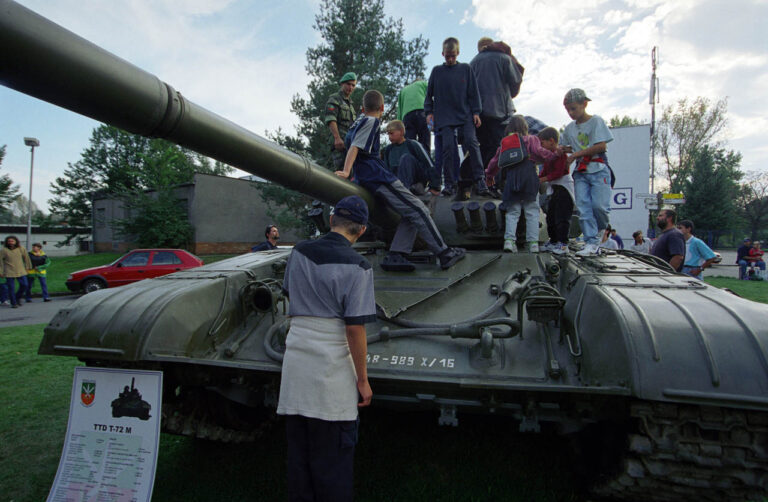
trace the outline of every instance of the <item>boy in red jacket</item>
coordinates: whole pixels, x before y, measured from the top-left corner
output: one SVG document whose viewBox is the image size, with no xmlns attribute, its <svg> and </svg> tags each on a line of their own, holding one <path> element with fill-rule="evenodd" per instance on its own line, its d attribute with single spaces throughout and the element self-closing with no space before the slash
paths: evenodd
<svg viewBox="0 0 768 502">
<path fill-rule="evenodd" d="M 553 152 L 559 153 L 555 160 L 545 162 L 539 177 L 540 182 L 546 189 L 546 193 L 549 197 L 549 202 L 546 214 L 546 221 L 549 238 L 549 242 L 543 246 L 543 251 L 550 251 L 557 254 L 564 254 L 568 252 L 568 238 L 574 202 L 574 184 L 569 172 L 566 153 L 558 152 L 559 133 L 556 128 L 547 127 L 538 134 L 542 147 Z"/>
</svg>

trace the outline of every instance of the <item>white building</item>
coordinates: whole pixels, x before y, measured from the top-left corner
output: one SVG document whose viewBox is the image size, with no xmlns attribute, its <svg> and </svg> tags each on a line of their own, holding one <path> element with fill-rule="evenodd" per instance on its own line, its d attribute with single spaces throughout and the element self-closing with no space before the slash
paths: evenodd
<svg viewBox="0 0 768 502">
<path fill-rule="evenodd" d="M 611 225 L 628 245 L 633 232 L 637 230 L 647 231 L 648 223 L 648 212 L 642 199 L 637 198 L 637 194 L 648 193 L 649 189 L 650 161 L 650 125 L 644 125 L 615 128 L 610 129 L 615 139 L 607 145 L 607 154 L 609 163 L 614 172 L 616 179 L 611 201 L 611 210 L 610 219 Z"/>
</svg>

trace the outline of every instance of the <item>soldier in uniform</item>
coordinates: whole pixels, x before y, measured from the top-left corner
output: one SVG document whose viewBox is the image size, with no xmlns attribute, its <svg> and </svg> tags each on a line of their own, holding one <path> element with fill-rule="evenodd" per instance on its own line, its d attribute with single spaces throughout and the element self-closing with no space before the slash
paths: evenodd
<svg viewBox="0 0 768 502">
<path fill-rule="evenodd" d="M 344 162 L 346 155 L 346 150 L 344 144 L 344 139 L 356 116 L 350 97 L 356 86 L 357 78 L 355 72 L 348 72 L 343 75 L 339 81 L 341 87 L 338 93 L 336 93 L 329 97 L 325 110 L 324 122 L 330 130 L 329 141 L 331 156 L 335 170 L 339 170 L 343 169 Z"/>
</svg>

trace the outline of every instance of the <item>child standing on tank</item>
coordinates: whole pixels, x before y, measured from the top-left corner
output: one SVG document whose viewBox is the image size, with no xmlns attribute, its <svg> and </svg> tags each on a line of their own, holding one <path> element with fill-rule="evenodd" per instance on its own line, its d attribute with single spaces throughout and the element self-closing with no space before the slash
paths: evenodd
<svg viewBox="0 0 768 502">
<path fill-rule="evenodd" d="M 607 145 L 613 138 L 603 119 L 596 115 L 590 115 L 585 111 L 590 100 L 582 89 L 574 88 L 566 93 L 563 104 L 569 116 L 573 121 L 566 126 L 560 139 L 560 144 L 572 148 L 572 153 L 568 158 L 568 166 L 576 159 L 578 163 L 573 172 L 575 204 L 579 211 L 579 221 L 586 245 L 577 255 L 585 256 L 597 254 L 600 237 L 609 223 L 611 188 L 611 174 L 606 155 Z"/>
<path fill-rule="evenodd" d="M 505 130 L 505 136 L 517 133 L 521 138 L 526 150 L 527 154 L 522 161 L 506 169 L 506 181 L 504 182 L 503 201 L 506 207 L 506 221 L 503 250 L 507 252 L 517 252 L 515 241 L 515 232 L 521 212 L 525 214 L 526 228 L 526 240 L 529 252 L 538 254 L 539 212 L 538 195 L 540 183 L 535 163 L 557 160 L 557 154 L 543 148 L 538 136 L 528 135 L 528 126 L 523 115 L 518 114 L 511 117 L 510 121 Z M 496 153 L 489 163 L 486 176 L 495 176 L 499 169 L 498 162 L 502 150 L 500 146 Z"/>
<path fill-rule="evenodd" d="M 380 119 L 384 109 L 384 97 L 378 90 L 368 90 L 363 97 L 363 114 L 354 122 L 345 139 L 347 153 L 343 170 L 334 172 L 338 176 L 349 180 L 353 170 L 356 181 L 382 200 L 402 217 L 397 228 L 388 254 L 380 265 L 386 271 L 411 271 L 416 268 L 406 257 L 411 253 L 417 234 L 425 242 L 427 246 L 438 258 L 442 269 L 447 269 L 465 257 L 465 250 L 461 248 L 451 248 L 447 246 L 423 202 L 416 197 L 390 172 L 386 170 L 380 156 Z"/>
<path fill-rule="evenodd" d="M 567 156 L 562 150 L 558 149 L 559 134 L 556 128 L 546 127 L 537 134 L 543 148 L 556 154 L 557 159 L 545 162 L 539 177 L 540 182 L 546 187 L 546 193 L 549 197 L 549 202 L 546 213 L 546 218 L 549 242 L 543 249 L 558 254 L 566 254 L 568 250 L 568 239 L 570 228 L 570 222 L 573 211 L 574 199 L 573 181 L 569 173 L 569 167 L 567 161 Z"/>
</svg>

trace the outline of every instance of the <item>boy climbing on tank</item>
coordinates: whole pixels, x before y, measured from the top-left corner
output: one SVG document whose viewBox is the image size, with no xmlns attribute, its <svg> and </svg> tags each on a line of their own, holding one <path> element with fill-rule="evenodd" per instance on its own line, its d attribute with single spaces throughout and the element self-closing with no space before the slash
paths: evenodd
<svg viewBox="0 0 768 502">
<path fill-rule="evenodd" d="M 438 259 L 442 269 L 447 269 L 465 257 L 465 249 L 448 247 L 432 219 L 426 206 L 416 197 L 391 173 L 385 169 L 379 154 L 380 146 L 380 119 L 384 109 L 384 97 L 378 90 L 368 90 L 363 97 L 363 114 L 353 124 L 345 139 L 347 153 L 343 169 L 334 173 L 341 178 L 349 179 L 353 170 L 356 181 L 382 200 L 402 217 L 397 228 L 388 253 L 380 265 L 383 269 L 389 271 L 412 271 L 416 266 L 406 258 L 411 253 L 417 234 Z"/>
</svg>

